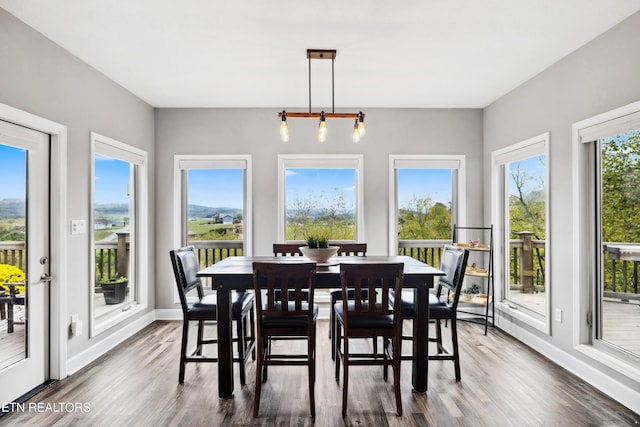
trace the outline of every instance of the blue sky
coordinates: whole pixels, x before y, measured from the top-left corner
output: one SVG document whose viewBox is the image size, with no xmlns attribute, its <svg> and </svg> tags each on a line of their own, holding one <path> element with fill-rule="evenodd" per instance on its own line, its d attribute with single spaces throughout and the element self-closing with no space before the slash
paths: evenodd
<svg viewBox="0 0 640 427">
<path fill-rule="evenodd" d="M 296 199 L 304 201 L 311 197 L 317 208 L 327 207 L 336 202 L 339 196 L 343 197 L 345 201 L 345 206 L 347 210 L 355 211 L 356 181 L 356 174 L 354 169 L 318 169 L 288 168 L 286 174 L 286 190 L 287 208 L 293 208 L 292 201 Z"/>
<path fill-rule="evenodd" d="M 0 144 L 0 182 L 5 184 L 1 186 L 0 195 L 0 199 L 8 198 L 9 199 L 25 199 L 26 185 L 26 150 Z"/>
<path fill-rule="evenodd" d="M 512 195 L 517 195 L 517 188 L 511 174 L 519 168 L 521 174 L 526 174 L 525 184 L 522 189 L 525 193 L 543 188 L 546 177 L 546 166 L 545 155 L 535 156 L 515 162 L 509 163 L 509 193 Z"/>
<path fill-rule="evenodd" d="M 96 204 L 108 204 L 117 203 L 115 204 L 129 203 L 128 194 L 127 194 L 130 175 L 130 164 L 127 162 L 99 155 L 97 155 L 95 161 L 95 184 L 94 200 Z"/>
<path fill-rule="evenodd" d="M 444 203 L 447 207 L 451 203 L 452 191 L 452 173 L 450 169 L 398 169 L 398 207 L 405 207 L 411 199 L 430 197 L 433 203 Z"/>
<path fill-rule="evenodd" d="M 210 207 L 226 207 L 243 209 L 243 169 L 191 169 L 188 173 L 188 203 L 198 205 Z"/>
</svg>

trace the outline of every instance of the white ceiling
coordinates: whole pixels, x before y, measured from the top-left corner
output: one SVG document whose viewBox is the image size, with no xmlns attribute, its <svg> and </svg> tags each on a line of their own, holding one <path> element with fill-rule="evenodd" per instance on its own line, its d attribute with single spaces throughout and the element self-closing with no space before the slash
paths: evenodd
<svg viewBox="0 0 640 427">
<path fill-rule="evenodd" d="M 385 0 L 344 1 L 256 0 L 232 1 L 198 0 L 0 0 L 0 6 L 153 106 L 158 107 L 247 107 L 308 108 L 308 64 L 305 49 L 336 49 L 335 72 L 335 108 L 397 107 L 404 108 L 448 107 L 484 107 L 640 9 L 640 0 L 407 0 L 400 2 Z M 312 60 L 312 105 L 314 111 L 331 106 L 331 61 Z"/>
</svg>

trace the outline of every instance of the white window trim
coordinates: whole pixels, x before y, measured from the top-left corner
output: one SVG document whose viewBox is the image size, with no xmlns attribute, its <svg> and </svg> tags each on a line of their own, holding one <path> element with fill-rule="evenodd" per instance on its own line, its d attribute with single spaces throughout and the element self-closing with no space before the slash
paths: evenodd
<svg viewBox="0 0 640 427">
<path fill-rule="evenodd" d="M 622 126 L 626 119 L 640 113 L 640 101 L 633 103 L 572 124 L 572 154 L 573 232 L 572 262 L 573 290 L 573 331 L 572 342 L 575 349 L 596 362 L 601 363 L 636 382 L 640 382 L 640 367 L 623 357 L 593 345 L 592 341 L 595 331 L 587 324 L 587 315 L 590 310 L 594 312 L 593 301 L 596 285 L 596 278 L 592 267 L 595 263 L 592 243 L 596 240 L 594 228 L 591 224 L 595 213 L 591 212 L 589 189 L 594 176 L 589 163 L 591 156 L 589 152 L 591 148 L 586 142 L 599 134 L 594 128 L 600 128 L 604 133 L 614 121 Z"/>
<path fill-rule="evenodd" d="M 329 154 L 309 155 L 297 155 L 299 154 L 287 155 L 278 155 L 278 193 L 277 216 L 277 241 L 281 243 L 285 242 L 286 236 L 285 194 L 285 190 L 286 179 L 285 172 L 287 168 L 352 168 L 356 170 L 356 242 L 365 242 L 364 217 L 364 207 L 363 164 L 364 156 L 356 154 L 348 155 L 333 155 Z"/>
<path fill-rule="evenodd" d="M 547 335 L 551 335 L 551 284 L 550 275 L 551 267 L 550 208 L 550 162 L 549 149 L 550 133 L 547 132 L 492 152 L 491 157 L 491 202 L 492 222 L 494 226 L 494 244 L 496 257 L 494 261 L 495 303 L 497 310 L 522 322 Z M 538 154 L 544 154 L 546 162 L 546 194 L 545 213 L 546 229 L 545 262 L 545 301 L 546 315 L 544 316 L 526 309 L 510 301 L 505 301 L 504 288 L 504 266 L 505 260 L 509 255 L 509 249 L 504 247 L 504 221 L 506 217 L 508 207 L 503 204 L 504 192 L 504 179 L 503 166 L 507 163 Z"/>
<path fill-rule="evenodd" d="M 174 155 L 174 190 L 173 217 L 172 221 L 173 227 L 173 243 L 172 247 L 179 247 L 183 245 L 182 226 L 183 188 L 182 171 L 189 169 L 222 169 L 226 168 L 241 169 L 245 169 L 245 195 L 244 193 L 243 253 L 247 256 L 251 256 L 253 252 L 252 209 L 252 155 L 215 155 L 187 154 L 185 155 Z"/>
<path fill-rule="evenodd" d="M 401 168 L 424 169 L 457 169 L 457 186 L 453 189 L 456 200 L 451 202 L 456 204 L 456 218 L 453 218 L 454 222 L 458 223 L 466 217 L 466 180 L 465 176 L 466 166 L 466 155 L 439 155 L 409 154 L 391 154 L 389 160 L 389 256 L 397 255 L 398 247 L 398 221 L 397 214 L 398 210 L 397 191 L 397 176 L 396 171 Z"/>
<path fill-rule="evenodd" d="M 148 215 L 148 155 L 146 151 L 140 149 L 91 131 L 91 166 L 90 170 L 91 184 L 89 222 L 91 226 L 89 230 L 90 236 L 90 267 L 95 265 L 95 258 L 93 226 L 94 222 L 94 196 L 95 162 L 96 146 L 100 145 L 105 148 L 114 150 L 113 154 L 119 153 L 130 161 L 136 164 L 138 168 L 138 179 L 136 183 L 136 224 L 135 228 L 136 234 L 136 268 L 135 272 L 136 280 L 136 303 L 131 305 L 126 311 L 115 311 L 106 315 L 99 322 L 95 317 L 94 299 L 95 277 L 95 272 L 93 266 L 89 272 L 90 293 L 89 297 L 90 325 L 90 337 L 93 337 L 107 330 L 113 326 L 147 309 L 148 279 L 148 226 L 149 222 Z"/>
</svg>

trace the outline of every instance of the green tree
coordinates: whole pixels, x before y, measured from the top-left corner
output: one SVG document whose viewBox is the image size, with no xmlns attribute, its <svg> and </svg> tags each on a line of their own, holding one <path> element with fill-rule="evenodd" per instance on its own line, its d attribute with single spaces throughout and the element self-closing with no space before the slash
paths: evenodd
<svg viewBox="0 0 640 427">
<path fill-rule="evenodd" d="M 427 196 L 421 197 L 414 196 L 408 203 L 400 208 L 398 217 L 399 235 L 399 239 L 420 240 L 450 239 L 452 224 L 451 208 L 441 203 L 433 203 L 431 198 Z"/>
</svg>

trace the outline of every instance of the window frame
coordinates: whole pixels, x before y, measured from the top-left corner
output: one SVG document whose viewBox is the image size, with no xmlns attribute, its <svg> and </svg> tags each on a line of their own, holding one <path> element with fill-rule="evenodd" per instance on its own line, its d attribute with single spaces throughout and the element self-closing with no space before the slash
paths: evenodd
<svg viewBox="0 0 640 427">
<path fill-rule="evenodd" d="M 89 220 L 90 262 L 89 283 L 90 337 L 96 336 L 117 324 L 145 310 L 148 305 L 148 226 L 149 222 L 148 211 L 148 155 L 146 151 L 91 131 L 90 138 L 91 143 L 90 156 L 90 173 L 91 179 Z M 107 313 L 98 320 L 95 316 L 95 270 L 95 240 L 93 231 L 95 220 L 95 154 L 103 154 L 135 165 L 133 173 L 134 181 L 132 188 L 134 189 L 134 215 L 130 220 L 134 225 L 134 238 L 129 240 L 133 251 L 135 286 L 135 298 L 128 306 Z"/>
<path fill-rule="evenodd" d="M 598 257 L 596 253 L 596 244 L 599 240 L 596 230 L 600 218 L 596 211 L 599 202 L 596 185 L 596 165 L 597 155 L 593 141 L 632 128 L 639 128 L 640 120 L 640 100 L 572 124 L 572 150 L 573 236 L 572 265 L 573 287 L 573 328 L 572 344 L 577 351 L 635 381 L 640 381 L 640 366 L 636 358 L 597 338 L 596 321 L 594 317 L 597 313 L 597 298 L 599 275 Z"/>
<path fill-rule="evenodd" d="M 394 256 L 398 254 L 398 247 L 399 243 L 398 234 L 398 201 L 397 170 L 402 168 L 421 169 L 449 169 L 457 171 L 452 177 L 452 224 L 459 223 L 466 217 L 466 155 L 440 155 L 418 154 L 391 154 L 389 157 L 389 216 L 390 220 L 389 227 L 389 255 Z"/>
<path fill-rule="evenodd" d="M 185 198 L 186 182 L 186 171 L 190 169 L 244 169 L 243 226 L 243 254 L 250 257 L 253 253 L 252 204 L 252 155 L 247 155 L 180 154 L 174 156 L 174 220 L 173 247 L 179 247 L 186 244 L 186 225 L 184 221 L 186 214 Z"/>
<path fill-rule="evenodd" d="M 551 335 L 551 302 L 552 284 L 550 272 L 551 268 L 551 233 L 550 220 L 551 216 L 550 166 L 551 159 L 549 155 L 550 137 L 550 131 L 494 151 L 491 154 L 492 222 L 494 226 L 494 242 L 496 258 L 499 262 L 494 262 L 494 276 L 496 295 L 496 306 L 498 310 L 522 322 L 547 335 Z M 509 280 L 505 278 L 506 272 L 505 265 L 509 264 L 510 250 L 506 241 L 505 229 L 509 211 L 508 203 L 505 203 L 505 197 L 508 190 L 506 165 L 519 160 L 523 160 L 536 155 L 544 155 L 546 160 L 545 183 L 545 300 L 546 315 L 542 315 L 529 309 L 515 301 L 507 299 L 507 294 L 505 290 Z"/>
<path fill-rule="evenodd" d="M 355 169 L 356 175 L 356 242 L 365 242 L 364 217 L 364 194 L 363 179 L 364 157 L 362 154 L 342 154 L 338 155 L 326 154 L 310 155 L 288 154 L 280 154 L 278 157 L 278 193 L 277 216 L 277 243 L 286 243 L 286 210 L 285 206 L 286 198 L 286 171 L 288 168 L 309 169 L 330 169 L 351 168 Z"/>
</svg>

